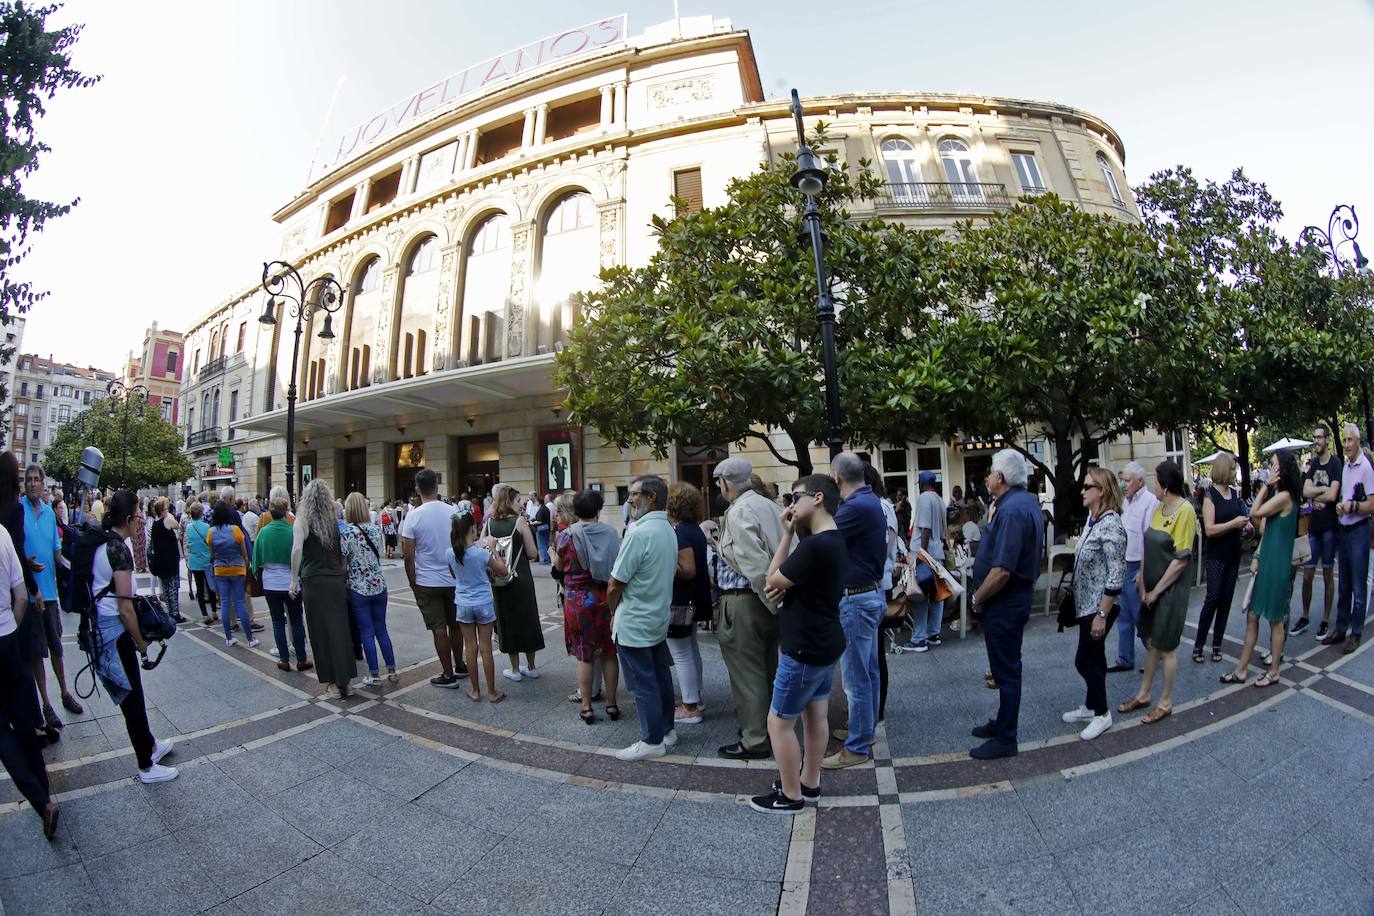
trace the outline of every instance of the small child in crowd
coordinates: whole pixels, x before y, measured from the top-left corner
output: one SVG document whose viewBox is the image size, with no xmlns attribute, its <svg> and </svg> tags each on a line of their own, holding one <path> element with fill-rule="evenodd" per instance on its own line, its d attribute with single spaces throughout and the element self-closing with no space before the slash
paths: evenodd
<svg viewBox="0 0 1374 916">
<path fill-rule="evenodd" d="M 491 552 L 491 538 L 483 539 L 482 546 L 478 545 L 478 529 L 474 515 L 455 513 L 451 526 L 451 547 L 447 552 L 448 564 L 455 578 L 455 601 L 457 618 L 463 633 L 465 662 L 471 677 L 469 699 L 479 703 L 482 698 L 479 681 L 478 660 L 479 653 L 485 672 L 490 702 L 495 703 L 505 699 L 505 693 L 496 689 L 492 644 L 492 633 L 495 620 L 494 599 L 488 571 L 500 576 L 507 575 L 507 566 L 503 558 Z"/>
</svg>

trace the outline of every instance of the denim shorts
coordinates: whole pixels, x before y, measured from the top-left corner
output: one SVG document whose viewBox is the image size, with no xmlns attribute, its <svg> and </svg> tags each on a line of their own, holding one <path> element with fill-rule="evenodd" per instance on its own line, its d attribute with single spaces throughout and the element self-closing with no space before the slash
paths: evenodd
<svg viewBox="0 0 1374 916">
<path fill-rule="evenodd" d="M 819 665 L 803 663 L 785 654 L 780 654 L 776 672 L 770 711 L 780 719 L 794 719 L 799 717 L 809 703 L 815 700 L 827 699 L 831 691 L 835 662 Z"/>
<path fill-rule="evenodd" d="M 459 623 L 485 625 L 494 623 L 495 619 L 494 607 L 490 604 L 478 605 L 468 605 L 458 604 L 457 609 L 457 619 Z"/>
<path fill-rule="evenodd" d="M 1320 531 L 1310 530 L 1308 536 L 1311 552 L 1311 558 L 1303 565 L 1303 569 L 1329 569 L 1334 566 L 1335 560 L 1337 531 L 1334 527 Z"/>
</svg>

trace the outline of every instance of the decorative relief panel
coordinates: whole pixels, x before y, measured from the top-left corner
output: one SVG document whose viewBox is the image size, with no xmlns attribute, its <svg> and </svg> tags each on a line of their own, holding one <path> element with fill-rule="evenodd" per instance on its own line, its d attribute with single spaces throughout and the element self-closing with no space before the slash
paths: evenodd
<svg viewBox="0 0 1374 916">
<path fill-rule="evenodd" d="M 511 357 L 523 355 L 524 321 L 525 306 L 528 294 L 527 277 L 530 267 L 529 258 L 530 240 L 535 227 L 528 223 L 512 229 L 512 249 L 510 294 L 506 309 L 507 343 L 506 356 Z"/>
<path fill-rule="evenodd" d="M 374 358 L 371 365 L 372 380 L 375 385 L 386 381 L 388 368 L 392 318 L 396 308 L 395 298 L 400 267 L 394 265 L 384 269 L 382 274 L 381 295 L 381 305 L 376 323 L 375 339 L 373 344 Z"/>
<path fill-rule="evenodd" d="M 620 244 L 619 231 L 619 206 L 602 209 L 599 215 L 599 263 L 602 268 L 607 268 L 613 266 L 617 263 Z"/>
<path fill-rule="evenodd" d="M 648 107 L 655 109 L 663 109 L 715 99 L 715 80 L 713 76 L 706 75 L 665 82 L 648 88 Z"/>
<path fill-rule="evenodd" d="M 434 371 L 441 371 L 446 369 L 450 347 L 449 329 L 454 302 L 455 288 L 455 279 L 459 249 L 456 244 L 443 249 L 438 287 L 432 350 Z"/>
</svg>

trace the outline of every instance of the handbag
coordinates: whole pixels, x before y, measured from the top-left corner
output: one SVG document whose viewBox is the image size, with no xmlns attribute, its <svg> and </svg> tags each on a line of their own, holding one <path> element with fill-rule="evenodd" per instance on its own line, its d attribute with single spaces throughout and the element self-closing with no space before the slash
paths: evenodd
<svg viewBox="0 0 1374 916">
<path fill-rule="evenodd" d="M 516 563 L 518 559 L 520 550 L 523 545 L 523 538 L 518 538 L 518 527 L 508 536 L 495 539 L 495 544 L 492 553 L 502 556 L 505 561 L 507 569 L 506 575 L 502 576 L 488 570 L 488 574 L 492 585 L 496 587 L 503 587 L 508 585 L 517 578 Z M 489 520 L 483 527 L 483 536 L 489 536 Z"/>
<path fill-rule="evenodd" d="M 692 605 L 670 605 L 670 627 L 689 627 L 694 624 L 695 612 L 695 607 Z"/>
<path fill-rule="evenodd" d="M 1058 626 L 1057 632 L 1062 632 L 1067 628 L 1072 628 L 1076 626 L 1078 619 L 1078 614 L 1076 606 L 1076 600 L 1072 588 L 1064 591 L 1059 603 L 1056 621 Z"/>
<path fill-rule="evenodd" d="M 1295 538 L 1293 547 L 1291 564 L 1295 568 L 1306 564 L 1311 561 L 1312 557 L 1311 545 L 1309 539 L 1304 536 Z"/>
</svg>

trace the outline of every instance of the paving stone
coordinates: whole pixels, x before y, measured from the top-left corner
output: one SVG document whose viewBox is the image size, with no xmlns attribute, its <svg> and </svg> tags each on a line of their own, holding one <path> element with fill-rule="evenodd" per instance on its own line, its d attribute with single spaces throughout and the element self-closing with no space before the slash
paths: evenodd
<svg viewBox="0 0 1374 916">
<path fill-rule="evenodd" d="M 209 762 L 200 762 L 194 766 L 181 768 L 177 779 L 171 782 L 145 786 L 137 784 L 151 808 L 162 821 L 167 832 L 175 832 L 201 822 L 219 819 L 233 810 L 256 805 L 250 795 L 229 778 L 225 773 Z M 176 765 L 174 754 L 166 759 L 169 765 Z"/>
<path fill-rule="evenodd" d="M 173 855 L 172 874 L 161 876 L 149 870 L 149 863 L 167 862 L 173 849 L 165 838 L 146 842 L 87 862 L 91 882 L 112 908 L 126 913 L 178 915 L 201 912 L 226 900 L 229 895 L 215 875 L 214 862 L 226 851 L 220 850 L 212 860 L 199 867 Z"/>
<path fill-rule="evenodd" d="M 404 740 L 382 745 L 342 764 L 339 769 L 366 784 L 407 800 L 414 799 L 468 765 L 468 761 Z"/>
<path fill-rule="evenodd" d="M 367 819 L 397 808 L 404 803 L 402 799 L 371 787 L 346 774 L 332 770 L 278 794 L 271 801 L 273 808 L 283 818 L 321 845 L 331 846 L 354 834 Z"/>
<path fill-rule="evenodd" d="M 555 790 L 556 784 L 494 767 L 479 764 L 464 768 L 416 799 L 414 803 L 450 819 L 481 826 L 485 829 L 503 835 L 510 833 Z"/>
<path fill-rule="evenodd" d="M 278 916 L 287 908 L 300 907 L 302 911 L 342 916 L 347 913 L 368 916 L 381 912 L 392 914 L 415 914 L 428 912 L 424 904 L 395 888 L 379 881 L 354 866 L 327 852 L 322 853 L 280 874 L 271 880 L 234 898 L 234 903 L 245 915 Z"/>
<path fill-rule="evenodd" d="M 0 879 L 9 878 L 43 872 L 81 862 L 81 858 L 74 846 L 67 828 L 65 803 L 58 801 L 60 811 L 58 830 L 53 842 L 43 841 L 42 821 L 35 811 L 27 806 L 23 809 L 0 815 L 0 858 Z"/>
<path fill-rule="evenodd" d="M 626 865 L 632 864 L 645 847 L 668 805 L 668 799 L 625 792 L 608 791 L 563 785 L 545 797 L 541 805 L 522 820 L 517 829 L 504 839 L 493 855 L 506 854 L 517 857 L 527 852 L 548 852 L 561 849 L 578 849 L 584 857 Z"/>
<path fill-rule="evenodd" d="M 748 881 L 705 875 L 687 866 L 679 870 L 662 871 L 638 867 L 632 869 L 617 892 L 607 899 L 603 914 L 625 914 L 629 916 L 652 913 L 668 916 L 735 916 L 739 914 L 774 912 L 778 904 L 780 887 L 778 881 Z"/>
<path fill-rule="evenodd" d="M 567 916 L 602 913 L 608 900 L 613 900 L 629 874 L 628 867 L 585 856 L 580 848 L 550 849 L 513 856 L 498 847 L 484 857 L 435 899 L 432 905 L 443 912 L 455 914 L 488 913 L 541 915 L 554 912 Z"/>
<path fill-rule="evenodd" d="M 912 874 L 919 880 L 928 875 L 990 863 L 989 858 L 994 855 L 997 861 L 1010 862 L 1042 857 L 1052 852 L 1014 791 L 973 797 L 902 805 L 902 810 Z M 989 844 L 994 834 L 995 846 Z"/>
<path fill-rule="evenodd" d="M 808 912 L 849 916 L 870 916 L 887 913 L 889 890 L 887 880 L 868 877 L 863 879 L 818 881 L 814 880 L 810 883 L 808 898 Z"/>
<path fill-rule="evenodd" d="M 148 840 L 166 836 L 166 827 L 149 803 L 146 788 L 159 788 L 138 786 L 131 781 L 127 787 L 74 799 L 61 803 L 63 811 L 59 825 L 59 837 L 65 835 L 66 841 L 79 851 L 84 861 L 108 854 Z"/>
<path fill-rule="evenodd" d="M 252 750 L 224 757 L 216 761 L 216 766 L 236 783 L 252 795 L 259 798 L 277 794 L 323 773 L 332 767 L 318 757 L 285 740 L 279 740 Z"/>
<path fill-rule="evenodd" d="M 400 739 L 369 727 L 345 720 L 323 723 L 286 739 L 291 745 L 312 755 L 334 767 L 339 767 L 354 759 Z"/>
<path fill-rule="evenodd" d="M 915 893 L 919 911 L 943 914 L 969 913 L 981 916 L 993 912 L 1055 916 L 1082 912 L 1053 857 L 1045 856 L 1023 861 L 943 873 L 915 880 Z"/>
<path fill-rule="evenodd" d="M 1368 882 L 1367 856 L 1363 868 L 1351 868 L 1333 848 L 1310 837 L 1302 837 L 1289 848 L 1282 850 L 1269 859 L 1231 860 L 1236 863 L 1222 878 L 1227 892 L 1246 913 L 1300 913 L 1315 916 L 1374 912 L 1374 886 Z"/>
<path fill-rule="evenodd" d="M 1016 786 L 1016 794 L 1051 849 L 1059 849 L 1071 845 L 1080 846 L 1142 828 L 1148 823 L 1147 816 L 1136 818 L 1122 818 L 1116 813 L 1122 810 L 1143 810 L 1143 801 L 1128 784 L 1124 784 L 1117 774 L 1108 771 L 1066 780 L 1053 778 L 1043 782 Z"/>
<path fill-rule="evenodd" d="M 35 874 L 6 879 L 0 883 L 0 909 L 8 916 L 88 916 L 102 908 L 102 899 L 93 885 L 83 864 L 77 863 Z"/>
<path fill-rule="evenodd" d="M 227 897 L 233 897 L 267 881 L 319 853 L 323 848 L 265 807 L 239 810 L 215 822 L 203 822 L 174 834 L 166 848 L 177 851 L 178 856 L 199 863 L 199 867 L 211 876 Z"/>
<path fill-rule="evenodd" d="M 1056 849 L 1055 854 L 1059 869 L 1085 912 L 1138 913 L 1143 915 L 1178 911 L 1216 887 L 1219 859 L 1197 856 L 1191 847 L 1181 843 L 1172 832 L 1155 823 L 1100 843 L 1075 843 Z M 1104 874 L 1113 876 L 1110 882 L 1101 880 Z"/>
<path fill-rule="evenodd" d="M 458 879 L 501 840 L 500 836 L 483 829 L 481 825 L 456 822 L 411 804 L 377 816 L 361 818 L 359 831 L 333 849 L 333 853 L 344 861 L 364 870 L 370 875 L 424 902 L 429 902 Z"/>
<path fill-rule="evenodd" d="M 634 863 L 636 867 L 694 875 L 781 882 L 785 868 L 792 826 L 791 818 L 759 814 L 736 802 L 713 803 L 675 800 L 669 806 L 650 836 L 647 844 Z"/>
</svg>

